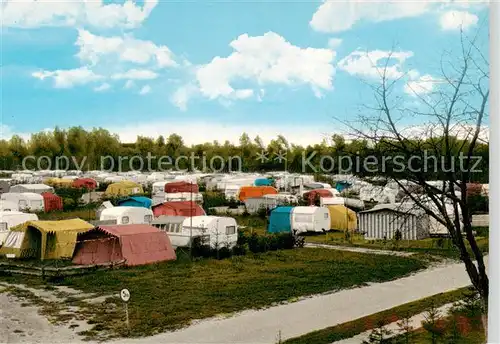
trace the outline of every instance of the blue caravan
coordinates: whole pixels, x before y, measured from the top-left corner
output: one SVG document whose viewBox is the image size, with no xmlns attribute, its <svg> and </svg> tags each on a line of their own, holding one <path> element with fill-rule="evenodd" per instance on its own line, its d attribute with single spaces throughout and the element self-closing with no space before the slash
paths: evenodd
<svg viewBox="0 0 500 344">
<path fill-rule="evenodd" d="M 291 214 L 294 207 L 288 206 L 281 206 L 283 207 L 278 207 L 271 211 L 269 223 L 268 228 L 268 233 L 274 233 L 291 232 Z"/>
<path fill-rule="evenodd" d="M 272 186 L 272 181 L 270 179 L 264 178 L 259 178 L 255 180 L 254 183 L 255 186 Z"/>
<path fill-rule="evenodd" d="M 139 196 L 131 196 L 118 201 L 118 206 L 140 207 L 150 209 L 152 205 L 152 201 L 150 198 Z"/>
<path fill-rule="evenodd" d="M 346 189 L 350 187 L 351 185 L 352 184 L 346 181 L 339 181 L 338 183 L 337 181 L 335 187 L 338 192 L 341 192 Z"/>
</svg>

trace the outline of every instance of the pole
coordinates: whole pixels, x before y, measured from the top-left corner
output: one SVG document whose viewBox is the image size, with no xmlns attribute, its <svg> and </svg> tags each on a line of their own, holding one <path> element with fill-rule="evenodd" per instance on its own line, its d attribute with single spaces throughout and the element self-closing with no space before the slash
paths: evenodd
<svg viewBox="0 0 500 344">
<path fill-rule="evenodd" d="M 191 211 L 190 216 L 190 256 L 191 262 L 193 258 L 192 253 L 192 226 L 193 208 L 193 192 L 192 194 L 193 189 L 191 186 L 190 201 L 191 201 L 190 204 Z"/>
<path fill-rule="evenodd" d="M 128 332 L 130 332 L 129 316 L 128 309 L 128 304 L 127 302 L 123 303 L 125 304 L 126 322 Z"/>
</svg>

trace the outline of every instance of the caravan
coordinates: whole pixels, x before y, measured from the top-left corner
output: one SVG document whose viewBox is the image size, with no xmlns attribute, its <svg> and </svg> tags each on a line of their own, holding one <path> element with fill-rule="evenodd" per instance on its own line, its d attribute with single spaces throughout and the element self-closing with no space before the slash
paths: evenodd
<svg viewBox="0 0 500 344">
<path fill-rule="evenodd" d="M 5 193 L 0 196 L 0 199 L 6 201 L 17 204 L 19 210 L 27 210 L 35 212 L 44 210 L 44 201 L 43 196 L 37 193 L 24 192 L 22 193 L 14 193 L 8 192 L 10 193 Z"/>
<path fill-rule="evenodd" d="M 140 207 L 131 207 L 124 206 L 120 207 L 114 207 L 103 209 L 100 214 L 99 221 L 110 220 L 116 220 L 118 225 L 127 224 L 150 224 L 153 219 L 153 213 L 151 209 Z"/>
<path fill-rule="evenodd" d="M 24 213 L 16 211 L 0 211 L 0 246 L 2 246 L 11 228 L 15 227 L 28 221 L 38 220 L 38 216 L 36 214 Z"/>
<path fill-rule="evenodd" d="M 236 245 L 238 236 L 236 219 L 228 217 L 206 216 L 192 216 L 184 219 L 182 228 L 176 227 L 179 232 L 167 232 L 168 235 L 174 247 L 185 246 L 189 246 L 190 242 L 190 237 L 202 237 L 202 243 L 209 245 L 213 248 L 220 248 L 224 247 L 231 248 Z"/>
<path fill-rule="evenodd" d="M 293 208 L 292 213 L 291 230 L 297 234 L 308 232 L 324 232 L 330 230 L 331 221 L 330 217 L 330 213 L 328 209 L 324 207 L 308 206 L 298 206 Z"/>
</svg>

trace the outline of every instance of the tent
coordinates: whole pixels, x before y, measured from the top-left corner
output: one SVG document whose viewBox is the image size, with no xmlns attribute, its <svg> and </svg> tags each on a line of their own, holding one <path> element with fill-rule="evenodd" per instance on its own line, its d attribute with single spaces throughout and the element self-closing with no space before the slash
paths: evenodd
<svg viewBox="0 0 500 344">
<path fill-rule="evenodd" d="M 335 189 L 339 192 L 341 192 L 350 187 L 351 185 L 352 184 L 346 181 L 337 181 L 335 185 Z"/>
<path fill-rule="evenodd" d="M 55 178 L 51 178 L 45 181 L 49 185 L 57 187 L 65 188 L 69 188 L 73 186 L 74 181 L 69 179 Z"/>
<path fill-rule="evenodd" d="M 152 210 L 155 218 L 163 215 L 172 216 L 197 216 L 206 215 L 204 209 L 195 202 L 185 201 L 176 201 L 172 202 L 167 202 L 154 206 Z"/>
<path fill-rule="evenodd" d="M 105 192 L 106 195 L 111 196 L 127 196 L 135 194 L 140 194 L 144 193 L 143 189 L 141 185 L 134 182 L 128 181 L 120 181 L 122 182 L 113 183 L 108 186 Z"/>
<path fill-rule="evenodd" d="M 164 192 L 167 193 L 185 193 L 183 192 L 190 193 L 199 193 L 199 189 L 197 184 L 190 183 L 190 182 L 183 181 L 179 181 L 177 182 L 170 182 L 166 184 L 165 183 Z"/>
<path fill-rule="evenodd" d="M 356 230 L 357 226 L 357 217 L 356 212 L 348 208 L 343 205 L 328 205 L 327 207 L 330 213 L 330 220 L 331 222 L 330 229 L 346 231 L 352 231 Z"/>
<path fill-rule="evenodd" d="M 75 188 L 84 188 L 89 190 L 93 190 L 97 188 L 98 185 L 96 180 L 95 180 L 91 178 L 77 178 L 79 179 L 75 179 L 72 183 L 72 186 Z"/>
<path fill-rule="evenodd" d="M 293 207 L 287 206 L 281 206 L 283 207 L 278 207 L 271 211 L 271 213 L 267 232 L 272 233 L 287 232 L 291 232 L 291 214 L 293 210 Z"/>
<path fill-rule="evenodd" d="M 42 195 L 44 202 L 44 211 L 47 212 L 55 211 L 59 210 L 63 210 L 63 202 L 62 198 L 52 193 L 48 192 L 43 192 Z"/>
<path fill-rule="evenodd" d="M 272 185 L 272 181 L 270 179 L 264 178 L 259 178 L 255 180 L 254 183 L 255 186 L 270 186 Z"/>
<path fill-rule="evenodd" d="M 13 254 L 19 258 L 38 258 L 42 260 L 47 259 L 72 258 L 78 234 L 86 232 L 93 228 L 92 225 L 80 219 L 70 219 L 72 220 L 48 221 L 29 221 L 19 226 L 12 228 L 6 238 L 3 246 L 0 250 L 0 254 Z"/>
<path fill-rule="evenodd" d="M 269 194 L 277 194 L 278 192 L 274 187 L 268 186 L 244 186 L 240 188 L 238 197 L 241 202 L 243 202 L 248 198 L 262 197 L 263 196 Z"/>
<path fill-rule="evenodd" d="M 136 207 L 151 208 L 152 202 L 153 201 L 149 198 L 140 196 L 132 196 L 118 201 L 118 206 L 125 206 Z"/>
<path fill-rule="evenodd" d="M 304 193 L 302 197 L 303 197 L 303 199 L 307 201 L 309 205 L 314 205 L 314 204 L 316 200 L 320 200 L 321 197 L 328 198 L 334 197 L 333 193 L 330 190 L 326 189 L 316 189 Z"/>
<path fill-rule="evenodd" d="M 72 263 L 85 265 L 90 264 L 114 262 L 125 259 L 125 264 L 129 266 L 133 266 L 149 264 L 176 259 L 176 255 L 174 250 L 167 235 L 151 225 L 143 224 L 100 226 L 88 232 L 78 236 L 78 241 Z"/>
</svg>

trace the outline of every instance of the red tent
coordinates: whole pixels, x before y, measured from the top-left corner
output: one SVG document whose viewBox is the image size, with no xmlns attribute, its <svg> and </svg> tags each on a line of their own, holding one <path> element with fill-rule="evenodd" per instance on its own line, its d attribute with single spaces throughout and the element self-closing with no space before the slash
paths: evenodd
<svg viewBox="0 0 500 344">
<path fill-rule="evenodd" d="M 482 189 L 482 184 L 478 183 L 468 183 L 467 182 L 466 187 L 467 196 L 474 196 L 481 195 Z"/>
<path fill-rule="evenodd" d="M 308 201 L 309 205 L 313 205 L 315 201 L 318 197 L 323 197 L 328 198 L 333 197 L 333 194 L 329 191 L 325 189 L 316 189 L 307 192 L 303 194 L 303 199 Z"/>
<path fill-rule="evenodd" d="M 44 202 L 44 208 L 45 212 L 57 211 L 58 210 L 63 210 L 63 202 L 62 198 L 52 193 L 49 192 L 45 192 L 41 194 L 43 198 Z"/>
<path fill-rule="evenodd" d="M 125 265 L 132 266 L 149 264 L 176 259 L 176 254 L 167 235 L 155 227 L 145 224 L 101 226 L 80 235 L 79 235 L 73 259 L 74 264 L 88 265 L 101 263 L 116 262 L 125 259 Z"/>
<path fill-rule="evenodd" d="M 199 193 L 199 189 L 197 184 L 195 184 L 183 181 L 179 181 L 181 182 L 173 182 L 165 184 L 164 192 L 169 193 L 180 193 L 184 192 Z"/>
<path fill-rule="evenodd" d="M 76 188 L 85 188 L 91 190 L 96 189 L 97 187 L 97 183 L 94 179 L 88 178 L 79 178 L 74 180 L 72 186 Z"/>
<path fill-rule="evenodd" d="M 174 201 L 172 202 L 167 202 L 154 206 L 152 209 L 154 216 L 157 217 L 164 215 L 171 216 L 186 216 L 184 217 L 199 216 L 206 215 L 204 209 L 195 202 L 187 201 Z"/>
</svg>

